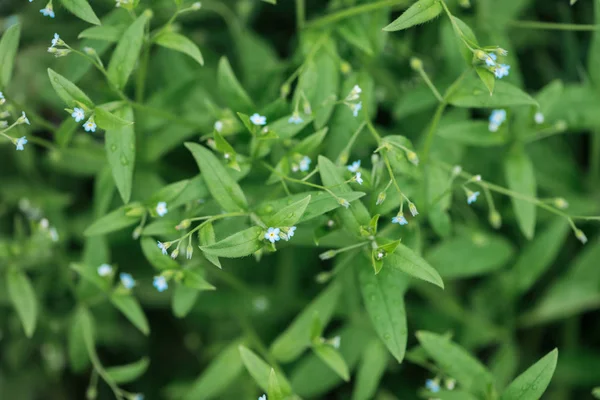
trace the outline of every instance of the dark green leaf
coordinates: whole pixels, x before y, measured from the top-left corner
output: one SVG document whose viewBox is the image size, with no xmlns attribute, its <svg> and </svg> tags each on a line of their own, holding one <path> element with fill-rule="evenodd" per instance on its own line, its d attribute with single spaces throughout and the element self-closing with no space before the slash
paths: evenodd
<svg viewBox="0 0 600 400">
<path fill-rule="evenodd" d="M 106 372 L 111 379 L 117 384 L 122 384 L 131 382 L 136 380 L 143 375 L 146 371 L 150 363 L 149 358 L 145 357 L 136 362 L 120 366 L 110 367 L 106 368 Z"/>
<path fill-rule="evenodd" d="M 202 251 L 208 254 L 220 257 L 231 258 L 238 258 L 250 255 L 262 248 L 264 244 L 264 238 L 262 237 L 265 231 L 262 227 L 255 226 L 236 233 L 222 240 L 210 245 L 199 247 Z"/>
<path fill-rule="evenodd" d="M 16 53 L 18 48 L 21 28 L 21 24 L 16 24 L 5 30 L 0 41 L 0 88 L 5 88 L 11 80 L 14 66 Z"/>
<path fill-rule="evenodd" d="M 185 317 L 192 309 L 200 293 L 197 289 L 193 288 L 183 285 L 176 285 L 172 299 L 172 306 L 173 312 L 176 317 L 181 318 Z"/>
<path fill-rule="evenodd" d="M 137 207 L 141 207 L 141 204 L 137 203 L 133 203 L 127 206 L 124 206 L 100 218 L 94 222 L 85 230 L 84 235 L 89 236 L 100 235 L 116 231 L 135 224 L 140 220 L 141 215 L 131 215 L 130 210 Z"/>
<path fill-rule="evenodd" d="M 96 25 L 100 25 L 102 23 L 100 21 L 89 4 L 87 0 L 61 0 L 61 2 L 65 8 L 78 17 L 83 20 L 92 24 Z"/>
<path fill-rule="evenodd" d="M 481 108 L 497 108 L 524 105 L 529 105 L 538 106 L 537 102 L 531 97 L 520 89 L 508 83 L 500 81 L 496 81 L 493 95 L 491 95 L 488 89 L 478 77 L 471 75 L 460 81 L 448 90 L 447 101 L 451 104 L 458 107 Z"/>
<path fill-rule="evenodd" d="M 255 107 L 252 101 L 237 79 L 227 58 L 226 57 L 222 57 L 219 62 L 218 69 L 218 76 L 217 78 L 219 91 L 226 103 L 233 111 L 248 112 L 254 111 Z"/>
<path fill-rule="evenodd" d="M 402 244 L 399 244 L 394 253 L 387 255 L 384 259 L 384 268 L 394 268 L 414 277 L 432 283 L 441 288 L 444 288 L 444 284 L 438 272 L 421 257 L 415 253 L 410 249 Z"/>
<path fill-rule="evenodd" d="M 141 331 L 146 336 L 151 332 L 145 315 L 141 307 L 136 298 L 129 294 L 124 294 L 113 292 L 110 297 L 111 303 L 125 315 L 129 321 Z"/>
<path fill-rule="evenodd" d="M 31 338 L 35 331 L 38 314 L 38 306 L 33 287 L 28 277 L 21 271 L 15 268 L 11 268 L 6 270 L 6 284 L 8 296 L 20 319 L 27 337 Z"/>
<path fill-rule="evenodd" d="M 273 227 L 290 227 L 296 224 L 300 220 L 304 213 L 311 199 L 310 194 L 302 199 L 287 206 L 281 209 L 271 217 L 265 217 L 264 221 L 266 225 Z"/>
<path fill-rule="evenodd" d="M 509 153 L 505 161 L 505 174 L 506 180 L 510 189 L 518 193 L 531 199 L 536 198 L 537 192 L 537 188 L 533 164 L 521 146 L 515 146 Z M 534 235 L 536 219 L 536 205 L 531 201 L 521 199 L 511 196 L 511 199 L 519 226 L 526 238 L 532 239 Z"/>
<path fill-rule="evenodd" d="M 398 18 L 383 29 L 386 31 L 396 31 L 408 28 L 412 26 L 424 23 L 438 16 L 443 10 L 439 0 L 419 0 L 410 7 Z"/>
<path fill-rule="evenodd" d="M 263 391 L 267 391 L 269 386 L 269 379 L 271 367 L 253 352 L 244 346 L 240 345 L 239 350 L 243 363 L 250 374 L 258 385 Z M 291 394 L 291 387 L 285 376 L 279 373 L 277 378 L 280 383 L 282 392 L 285 394 Z"/>
<path fill-rule="evenodd" d="M 216 239 L 213 224 L 209 222 L 204 224 L 200 229 L 198 233 L 199 243 L 200 243 L 200 247 L 210 245 L 216 243 Z M 219 268 L 223 268 L 222 267 L 218 257 L 214 255 L 204 252 L 204 257 L 212 263 Z"/>
</svg>

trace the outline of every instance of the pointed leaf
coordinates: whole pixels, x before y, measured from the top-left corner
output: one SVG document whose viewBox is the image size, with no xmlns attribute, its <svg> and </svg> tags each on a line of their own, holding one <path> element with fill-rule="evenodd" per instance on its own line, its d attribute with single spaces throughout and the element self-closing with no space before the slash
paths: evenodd
<svg viewBox="0 0 600 400">
<path fill-rule="evenodd" d="M 18 48 L 21 28 L 21 24 L 15 24 L 6 29 L 0 40 L 0 89 L 5 88 L 11 80 L 15 62 L 15 58 Z"/>
<path fill-rule="evenodd" d="M 140 219 L 141 215 L 131 215 L 128 211 L 135 206 L 142 206 L 138 203 L 134 203 L 122 207 L 94 221 L 84 232 L 84 236 L 90 236 L 106 234 L 136 224 Z"/>
<path fill-rule="evenodd" d="M 338 351 L 337 351 L 331 346 L 327 344 L 319 344 L 315 346 L 314 345 L 313 350 L 322 361 L 324 362 L 333 370 L 343 379 L 348 382 L 350 379 L 349 370 L 347 365 L 345 361 Z"/>
<path fill-rule="evenodd" d="M 508 156 L 505 160 L 505 176 L 508 184 L 508 188 L 532 199 L 537 196 L 537 188 L 533 164 L 521 146 L 516 146 L 509 152 Z M 514 211 L 520 228 L 526 238 L 532 239 L 534 235 L 536 219 L 536 206 L 533 202 L 511 197 Z"/>
<path fill-rule="evenodd" d="M 385 348 L 379 339 L 374 339 L 368 344 L 363 353 L 362 362 L 359 367 L 352 397 L 352 400 L 368 400 L 373 398 L 376 392 L 382 377 L 385 371 L 389 357 Z"/>
<path fill-rule="evenodd" d="M 60 0 L 64 7 L 72 13 L 81 19 L 92 24 L 96 25 L 100 25 L 102 23 L 100 21 L 89 4 L 87 0 Z"/>
<path fill-rule="evenodd" d="M 437 271 L 425 261 L 425 260 L 403 244 L 399 244 L 394 253 L 387 255 L 384 259 L 384 268 L 394 268 L 414 277 L 432 283 L 441 288 L 445 288 L 442 279 Z"/>
<path fill-rule="evenodd" d="M 249 112 L 254 111 L 255 107 L 252 101 L 237 79 L 227 58 L 223 56 L 219 61 L 217 78 L 219 91 L 228 107 L 237 112 Z"/>
<path fill-rule="evenodd" d="M 172 308 L 173 312 L 176 317 L 181 318 L 185 317 L 192 309 L 199 295 L 199 290 L 183 285 L 176 285 L 174 291 L 172 299 Z"/>
<path fill-rule="evenodd" d="M 537 102 L 530 96 L 514 85 L 501 81 L 496 81 L 493 95 L 491 95 L 488 89 L 478 77 L 473 76 L 469 76 L 458 82 L 449 89 L 446 100 L 451 104 L 458 107 L 483 108 L 498 108 L 522 105 L 529 105 L 538 106 Z"/>
<path fill-rule="evenodd" d="M 216 243 L 216 239 L 213 224 L 209 222 L 204 224 L 200 229 L 198 233 L 198 237 L 200 245 L 200 247 L 210 245 Z M 222 268 L 221 264 L 218 257 L 209 253 L 203 252 L 204 256 L 212 263 L 219 268 Z"/>
<path fill-rule="evenodd" d="M 258 385 L 263 391 L 268 392 L 270 372 L 272 368 L 252 351 L 244 346 L 240 345 L 239 350 L 242 360 L 246 368 Z M 280 383 L 282 392 L 287 395 L 292 393 L 291 386 L 285 377 L 281 373 L 277 373 L 277 378 Z"/>
<path fill-rule="evenodd" d="M 146 317 L 139 303 L 136 298 L 129 294 L 123 294 L 114 292 L 116 293 L 111 294 L 110 299 L 111 303 L 125 315 L 129 321 L 141 331 L 146 336 L 149 334 L 150 330 Z"/>
<path fill-rule="evenodd" d="M 105 130 L 114 130 L 129 126 L 133 124 L 133 114 L 130 120 L 119 116 L 120 115 L 124 115 L 124 113 L 120 113 L 117 116 L 118 111 L 114 114 L 99 106 L 94 109 L 94 119 L 98 127 Z"/>
<path fill-rule="evenodd" d="M 21 271 L 15 268 L 9 268 L 6 273 L 6 284 L 8 296 L 20 319 L 27 337 L 31 338 L 35 331 L 38 314 L 38 305 L 34 290 L 28 277 Z"/>
<path fill-rule="evenodd" d="M 48 73 L 50 81 L 57 94 L 65 103 L 70 108 L 79 107 L 80 103 L 90 109 L 94 109 L 94 105 L 90 98 L 80 89 L 73 83 L 66 78 L 49 68 L 48 69 Z"/>
<path fill-rule="evenodd" d="M 287 206 L 279 210 L 277 213 L 270 217 L 266 217 L 264 220 L 265 224 L 272 227 L 290 227 L 297 223 L 301 218 L 305 211 L 311 199 L 310 194 L 302 199 Z"/>
<path fill-rule="evenodd" d="M 204 65 L 204 61 L 201 53 L 199 49 L 196 44 L 186 37 L 180 34 L 173 32 L 164 32 L 158 36 L 155 40 L 158 45 L 178 51 L 188 55 L 201 65 Z"/>
<path fill-rule="evenodd" d="M 107 367 L 106 372 L 116 384 L 122 384 L 131 382 L 136 380 L 143 375 L 146 371 L 150 363 L 149 358 L 145 357 L 135 362 L 121 366 Z"/>
<path fill-rule="evenodd" d="M 231 258 L 238 258 L 250 255 L 262 248 L 265 244 L 262 236 L 265 230 L 257 225 L 234 234 L 220 241 L 210 245 L 199 247 L 202 251 L 208 254 L 220 257 Z"/>
<path fill-rule="evenodd" d="M 125 205 L 129 202 L 131 195 L 134 165 L 135 161 L 136 149 L 135 133 L 132 124 L 120 127 L 107 129 L 105 136 L 105 143 L 106 153 L 114 180 L 120 195 Z M 128 121 L 133 121 L 133 110 L 129 107 L 116 111 L 116 117 Z M 97 112 L 102 109 L 96 108 L 96 117 L 100 116 Z M 101 128 L 102 127 L 98 119 L 95 120 Z"/>
<path fill-rule="evenodd" d="M 438 16 L 443 10 L 439 0 L 419 0 L 410 7 L 398 18 L 383 29 L 386 31 L 396 31 L 408 28 L 412 26 L 424 23 Z"/>
<path fill-rule="evenodd" d="M 557 363 L 558 353 L 557 349 L 554 349 L 516 378 L 506 389 L 501 395 L 500 400 L 536 400 L 541 399 L 553 376 Z"/>
</svg>

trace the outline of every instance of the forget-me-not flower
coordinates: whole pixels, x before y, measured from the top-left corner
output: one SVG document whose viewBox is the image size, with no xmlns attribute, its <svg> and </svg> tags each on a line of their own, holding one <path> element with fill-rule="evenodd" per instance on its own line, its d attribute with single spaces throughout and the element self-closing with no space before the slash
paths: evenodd
<svg viewBox="0 0 600 400">
<path fill-rule="evenodd" d="M 22 116 L 18 118 L 16 122 L 19 124 L 23 124 L 24 123 L 30 125 L 30 122 L 26 115 L 24 111 L 22 111 Z"/>
<path fill-rule="evenodd" d="M 288 119 L 288 123 L 296 124 L 300 124 L 304 122 L 304 121 L 300 116 L 298 112 L 294 112 L 290 118 Z"/>
<path fill-rule="evenodd" d="M 167 252 L 168 246 L 166 244 L 159 241 L 157 243 L 158 248 L 161 250 L 163 255 L 167 255 L 169 253 Z"/>
<path fill-rule="evenodd" d="M 361 164 L 361 160 L 356 160 L 358 161 L 355 161 L 350 165 L 347 166 L 347 169 L 351 172 L 355 173 L 358 172 L 359 169 Z"/>
<path fill-rule="evenodd" d="M 259 400 L 267 400 L 267 398 L 266 394 L 264 394 L 257 399 Z"/>
<path fill-rule="evenodd" d="M 494 71 L 494 75 L 499 79 L 509 75 L 510 66 L 506 64 L 500 64 L 495 67 Z"/>
<path fill-rule="evenodd" d="M 222 131 L 223 127 L 223 122 L 219 120 L 214 123 L 214 129 L 218 132 L 220 133 Z"/>
<path fill-rule="evenodd" d="M 259 115 L 258 113 L 254 113 L 250 118 L 250 120 L 254 125 L 261 126 L 266 125 L 266 117 L 264 116 Z"/>
<path fill-rule="evenodd" d="M 99 275 L 103 277 L 109 276 L 112 274 L 113 270 L 113 268 L 108 264 L 103 264 L 99 266 L 97 270 L 98 274 Z"/>
<path fill-rule="evenodd" d="M 299 163 L 299 167 L 300 171 L 305 172 L 307 172 L 310 168 L 311 161 L 310 157 L 306 156 L 304 156 Z"/>
<path fill-rule="evenodd" d="M 90 117 L 84 124 L 83 126 L 86 132 L 95 132 L 97 126 L 93 118 L 94 117 Z"/>
<path fill-rule="evenodd" d="M 24 145 L 28 142 L 25 136 L 18 138 L 15 142 L 17 152 L 18 151 L 23 151 L 24 149 Z"/>
<path fill-rule="evenodd" d="M 339 349 L 341 343 L 341 339 L 340 336 L 334 336 L 336 337 L 332 338 L 330 342 L 332 346 L 336 349 Z"/>
<path fill-rule="evenodd" d="M 54 46 L 60 45 L 60 44 L 62 41 L 57 33 L 55 33 L 51 43 L 52 43 L 52 46 L 50 47 L 56 47 Z"/>
<path fill-rule="evenodd" d="M 354 178 L 355 178 L 355 180 L 358 184 L 362 185 L 363 181 L 363 179 L 361 177 L 361 172 L 357 172 Z"/>
<path fill-rule="evenodd" d="M 350 107 L 353 113 L 353 116 L 356 117 L 358 116 L 358 112 L 362 109 L 362 102 L 358 102 L 358 103 L 350 105 Z"/>
<path fill-rule="evenodd" d="M 396 223 L 400 225 L 407 225 L 408 223 L 408 222 L 402 213 L 392 218 L 392 223 Z"/>
<path fill-rule="evenodd" d="M 52 5 L 52 1 L 51 1 L 49 2 L 48 2 L 45 8 L 40 10 L 43 16 L 54 18 L 55 16 Z"/>
<path fill-rule="evenodd" d="M 288 240 L 292 237 L 293 237 L 297 228 L 295 227 L 297 226 L 294 226 L 290 227 L 286 235 L 287 237 L 286 241 L 287 240 Z"/>
<path fill-rule="evenodd" d="M 168 289 L 168 284 L 166 278 L 163 276 L 155 276 L 153 280 L 153 286 L 160 292 L 162 292 Z"/>
<path fill-rule="evenodd" d="M 345 100 L 348 101 L 353 101 L 359 99 L 361 92 L 362 94 L 362 90 L 358 85 L 354 85 L 354 86 L 351 91 L 348 95 Z"/>
<path fill-rule="evenodd" d="M 489 125 L 488 127 L 491 132 L 495 132 L 500 128 L 501 124 L 505 122 L 507 114 L 505 110 L 501 109 L 497 110 L 493 110 L 489 118 Z"/>
<path fill-rule="evenodd" d="M 162 217 L 168 213 L 167 204 L 166 202 L 158 202 L 157 206 L 156 207 L 156 213 L 161 217 Z"/>
<path fill-rule="evenodd" d="M 135 280 L 133 278 L 130 274 L 126 273 L 120 273 L 119 277 L 122 284 L 126 289 L 132 289 L 136 284 Z"/>
<path fill-rule="evenodd" d="M 4 96 L 2 92 L 0 92 L 0 105 L 3 105 L 5 102 L 6 101 Z"/>
<path fill-rule="evenodd" d="M 267 241 L 268 239 L 271 243 L 275 243 L 275 242 L 280 240 L 280 235 L 279 237 L 280 232 L 280 228 L 276 228 L 270 227 L 267 231 L 264 236 Z"/>
<path fill-rule="evenodd" d="M 473 192 L 469 190 L 467 190 L 467 200 L 468 204 L 471 204 L 475 202 L 480 194 L 480 192 L 479 191 Z"/>
<path fill-rule="evenodd" d="M 497 60 L 497 57 L 495 53 L 491 53 L 486 55 L 488 56 L 485 58 L 485 62 L 487 66 L 491 66 L 490 67 L 495 65 L 495 61 Z"/>
<path fill-rule="evenodd" d="M 83 109 L 75 107 L 71 115 L 75 120 L 77 122 L 78 122 L 82 121 L 85 117 L 85 113 Z"/>
<path fill-rule="evenodd" d="M 425 384 L 426 388 L 430 391 L 434 393 L 436 393 L 440 391 L 440 386 L 438 382 L 434 380 L 428 379 Z"/>
<path fill-rule="evenodd" d="M 545 119 L 544 114 L 538 111 L 534 116 L 534 120 L 537 124 L 541 124 L 544 123 Z"/>
</svg>

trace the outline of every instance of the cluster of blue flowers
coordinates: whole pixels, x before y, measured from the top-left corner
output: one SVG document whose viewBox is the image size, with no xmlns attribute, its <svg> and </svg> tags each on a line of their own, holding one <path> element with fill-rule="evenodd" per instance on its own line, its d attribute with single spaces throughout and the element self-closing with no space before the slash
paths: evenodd
<svg viewBox="0 0 600 400">
<path fill-rule="evenodd" d="M 273 244 L 278 241 L 282 239 L 287 241 L 294 236 L 296 229 L 296 225 L 291 227 L 286 227 L 282 228 L 274 227 L 269 227 L 265 233 L 264 238 Z"/>
<path fill-rule="evenodd" d="M 509 75 L 510 65 L 497 63 L 497 57 L 496 53 L 482 53 L 485 54 L 481 57 L 491 72 L 493 72 L 496 78 L 499 79 Z M 502 49 L 497 49 L 498 53 L 503 56 L 505 56 L 508 54 L 506 50 Z"/>
<path fill-rule="evenodd" d="M 504 109 L 501 109 L 497 110 L 493 110 L 489 118 L 489 125 L 488 127 L 490 132 L 497 132 L 500 126 L 506 121 L 507 115 L 506 111 Z"/>
<path fill-rule="evenodd" d="M 125 289 L 130 290 L 134 288 L 138 284 L 130 273 L 119 273 L 119 279 L 121 284 Z M 155 276 L 153 280 L 153 286 L 160 292 L 165 291 L 168 287 L 167 279 L 163 275 L 159 276 Z M 114 272 L 113 268 L 111 265 L 104 263 L 97 268 L 97 272 L 99 276 L 104 277 L 112 277 Z"/>
</svg>

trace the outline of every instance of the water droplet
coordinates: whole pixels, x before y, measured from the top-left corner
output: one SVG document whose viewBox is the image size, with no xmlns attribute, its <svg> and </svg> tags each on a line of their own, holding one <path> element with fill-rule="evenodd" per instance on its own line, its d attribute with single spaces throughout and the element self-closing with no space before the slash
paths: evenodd
<svg viewBox="0 0 600 400">
<path fill-rule="evenodd" d="M 114 152 L 117 150 L 117 146 L 114 144 L 113 143 L 110 147 L 111 151 Z"/>
<path fill-rule="evenodd" d="M 121 156 L 121 157 L 120 161 L 123 166 L 125 166 L 129 164 L 129 163 L 128 159 L 125 156 Z"/>
<path fill-rule="evenodd" d="M 384 334 L 384 339 L 387 341 L 391 340 L 391 335 L 389 333 L 385 333 L 387 334 Z"/>
<path fill-rule="evenodd" d="M 55 82 L 59 82 L 59 79 L 55 77 L 54 80 Z"/>
</svg>

